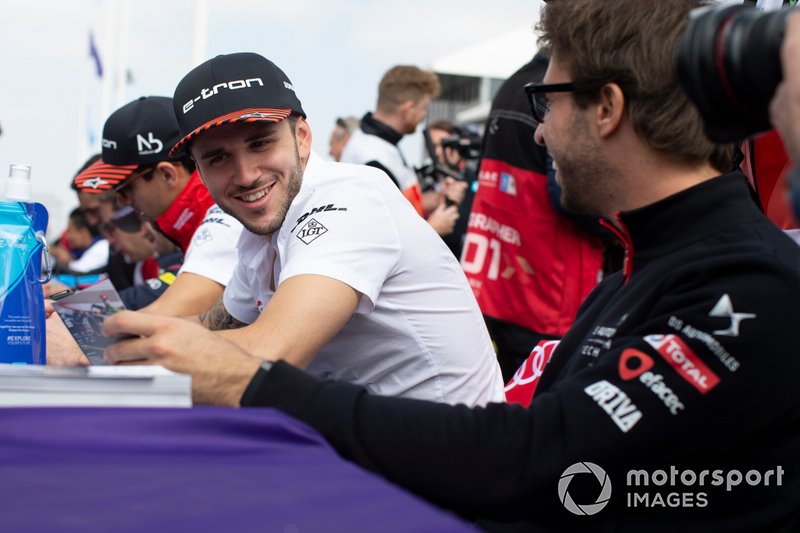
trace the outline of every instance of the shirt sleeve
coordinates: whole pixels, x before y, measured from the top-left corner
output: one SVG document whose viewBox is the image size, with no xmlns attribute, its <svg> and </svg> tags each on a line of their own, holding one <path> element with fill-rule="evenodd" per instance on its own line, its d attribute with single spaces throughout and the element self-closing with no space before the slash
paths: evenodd
<svg viewBox="0 0 800 533">
<path fill-rule="evenodd" d="M 183 264 L 180 273 L 186 272 L 195 274 L 208 278 L 224 286 L 229 282 L 237 261 L 237 252 L 235 244 L 238 240 L 242 229 L 242 224 L 215 205 L 208 210 L 204 219 L 198 227 L 194 234 L 189 248 L 186 252 Z"/>
<path fill-rule="evenodd" d="M 232 276 L 223 293 L 223 303 L 227 312 L 239 321 L 248 324 L 255 322 L 259 315 L 258 302 L 256 302 L 249 287 L 246 269 L 240 262 L 235 268 Z"/>
</svg>

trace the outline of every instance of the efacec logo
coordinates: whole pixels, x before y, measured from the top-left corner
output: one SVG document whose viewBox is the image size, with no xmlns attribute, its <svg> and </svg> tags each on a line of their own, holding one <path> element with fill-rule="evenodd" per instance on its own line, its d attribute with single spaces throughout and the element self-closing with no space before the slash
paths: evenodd
<svg viewBox="0 0 800 533">
<path fill-rule="evenodd" d="M 743 472 L 739 470 L 705 469 L 698 472 L 692 469 L 679 469 L 673 465 L 666 469 L 661 469 L 650 471 L 643 469 L 632 469 L 627 472 L 625 505 L 629 508 L 650 508 L 654 509 L 677 508 L 704 508 L 709 506 L 711 502 L 708 492 L 697 488 L 724 487 L 727 493 L 744 484 L 750 487 L 779 487 L 783 485 L 784 468 L 780 465 L 763 473 L 754 469 Z M 596 514 L 603 510 L 611 500 L 611 481 L 604 469 L 594 463 L 583 461 L 569 466 L 562 474 L 558 483 L 558 499 L 568 511 L 576 515 L 587 516 Z M 580 504 L 574 501 L 568 491 L 572 479 L 578 474 L 593 474 L 600 486 L 600 491 L 594 503 Z"/>
</svg>

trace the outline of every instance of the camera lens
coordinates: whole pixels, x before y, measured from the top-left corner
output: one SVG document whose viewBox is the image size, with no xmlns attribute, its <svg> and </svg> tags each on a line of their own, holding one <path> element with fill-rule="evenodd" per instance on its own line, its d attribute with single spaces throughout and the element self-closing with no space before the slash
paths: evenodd
<svg viewBox="0 0 800 533">
<path fill-rule="evenodd" d="M 701 8 L 693 11 L 677 50 L 677 70 L 683 89 L 698 108 L 704 120 L 707 134 L 711 140 L 718 142 L 732 142 L 771 128 L 769 117 L 769 103 L 782 77 L 780 61 L 780 49 L 783 38 L 786 18 L 793 10 L 787 9 L 766 13 L 740 4 L 715 8 Z"/>
</svg>

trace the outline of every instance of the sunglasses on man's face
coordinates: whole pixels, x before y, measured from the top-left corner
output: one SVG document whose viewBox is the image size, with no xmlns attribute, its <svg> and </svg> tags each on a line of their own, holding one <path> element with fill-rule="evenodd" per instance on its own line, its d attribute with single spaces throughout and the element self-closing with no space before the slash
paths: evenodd
<svg viewBox="0 0 800 533">
<path fill-rule="evenodd" d="M 137 180 L 152 173 L 156 168 L 156 164 L 151 166 L 142 168 L 136 170 L 126 179 L 116 187 L 115 187 L 113 191 L 125 199 L 129 196 L 133 183 Z"/>
<path fill-rule="evenodd" d="M 551 103 L 550 94 L 558 92 L 577 93 L 577 94 L 594 92 L 601 88 L 606 82 L 583 83 L 576 82 L 549 84 L 534 82 L 524 86 L 525 93 L 528 98 L 532 115 L 537 122 L 543 123 L 549 111 Z"/>
</svg>

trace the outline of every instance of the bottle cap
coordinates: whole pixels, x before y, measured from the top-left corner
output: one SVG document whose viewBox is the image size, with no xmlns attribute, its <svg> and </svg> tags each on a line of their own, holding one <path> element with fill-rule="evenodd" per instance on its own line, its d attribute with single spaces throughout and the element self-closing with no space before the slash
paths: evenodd
<svg viewBox="0 0 800 533">
<path fill-rule="evenodd" d="M 31 186 L 30 181 L 31 166 L 22 164 L 12 164 L 10 168 L 5 195 L 6 200 L 21 201 L 25 202 L 30 201 Z"/>
</svg>

